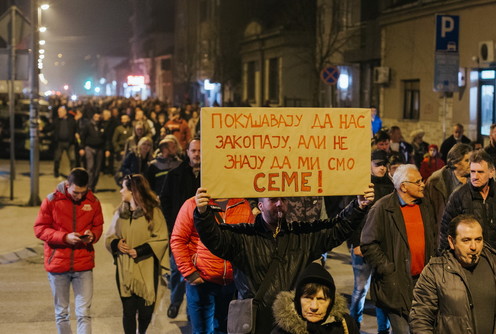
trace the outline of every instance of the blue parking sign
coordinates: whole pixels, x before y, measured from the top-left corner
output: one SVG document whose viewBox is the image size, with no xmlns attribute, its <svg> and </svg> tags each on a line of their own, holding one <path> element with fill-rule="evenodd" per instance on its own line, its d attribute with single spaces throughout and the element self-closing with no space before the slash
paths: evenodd
<svg viewBox="0 0 496 334">
<path fill-rule="evenodd" d="M 450 52 L 459 53 L 459 48 L 458 46 L 459 42 L 459 16 L 451 15 L 436 15 L 436 52 Z"/>
</svg>

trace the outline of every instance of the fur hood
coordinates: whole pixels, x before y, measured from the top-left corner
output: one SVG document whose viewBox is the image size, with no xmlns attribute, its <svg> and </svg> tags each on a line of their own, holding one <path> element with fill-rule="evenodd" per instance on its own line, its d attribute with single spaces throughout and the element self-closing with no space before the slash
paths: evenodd
<svg viewBox="0 0 496 334">
<path fill-rule="evenodd" d="M 294 298 L 295 294 L 294 291 L 283 291 L 277 295 L 273 305 L 273 311 L 276 325 L 285 331 L 294 334 L 308 334 L 306 321 L 296 312 L 294 304 Z M 340 322 L 344 319 L 344 315 L 348 312 L 347 304 L 345 298 L 336 292 L 335 297 L 335 302 L 328 317 L 322 325 L 338 321 Z"/>
</svg>

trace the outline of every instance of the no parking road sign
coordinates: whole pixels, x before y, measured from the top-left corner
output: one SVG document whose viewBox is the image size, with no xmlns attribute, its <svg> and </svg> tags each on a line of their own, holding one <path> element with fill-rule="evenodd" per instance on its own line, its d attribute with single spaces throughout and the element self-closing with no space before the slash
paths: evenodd
<svg viewBox="0 0 496 334">
<path fill-rule="evenodd" d="M 323 82 L 329 85 L 335 85 L 337 82 L 339 78 L 340 74 L 339 69 L 335 66 L 328 66 L 322 70 L 320 76 Z"/>
</svg>

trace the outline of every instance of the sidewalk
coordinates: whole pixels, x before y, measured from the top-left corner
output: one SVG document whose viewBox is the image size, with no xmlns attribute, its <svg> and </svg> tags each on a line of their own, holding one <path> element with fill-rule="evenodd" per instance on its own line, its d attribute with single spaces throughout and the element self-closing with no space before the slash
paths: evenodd
<svg viewBox="0 0 496 334">
<path fill-rule="evenodd" d="M 20 259 L 42 253 L 42 242 L 34 236 L 33 225 L 39 210 L 39 206 L 26 206 L 30 199 L 31 189 L 30 164 L 28 160 L 18 160 L 15 164 L 14 196 L 12 201 L 10 197 L 10 160 L 0 160 L 0 209 L 2 233 L 0 233 L 0 264 L 14 262 Z M 58 183 L 64 181 L 66 177 L 54 178 L 53 173 L 53 161 L 40 161 L 39 193 L 40 203 L 50 193 L 54 191 Z M 98 194 L 105 214 L 110 210 L 110 214 L 120 200 L 112 177 L 102 175 L 99 182 L 100 189 L 105 190 Z M 68 172 L 68 167 L 62 164 L 62 171 Z"/>
</svg>

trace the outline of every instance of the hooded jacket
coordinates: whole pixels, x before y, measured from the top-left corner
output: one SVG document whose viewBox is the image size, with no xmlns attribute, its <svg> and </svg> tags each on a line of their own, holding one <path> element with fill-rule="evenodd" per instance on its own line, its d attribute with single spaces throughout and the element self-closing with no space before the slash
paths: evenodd
<svg viewBox="0 0 496 334">
<path fill-rule="evenodd" d="M 296 291 L 284 291 L 278 294 L 272 308 L 275 320 L 276 327 L 270 334 L 279 334 L 277 333 L 291 334 L 330 333 L 334 334 L 351 333 L 360 333 L 354 321 L 348 314 L 347 304 L 345 298 L 335 292 L 335 286 L 332 277 L 327 270 L 317 263 L 312 263 L 303 271 L 296 286 Z M 317 283 L 327 286 L 330 290 L 330 296 L 331 301 L 325 317 L 322 323 L 309 327 L 307 321 L 301 315 L 301 309 L 300 300 L 301 296 L 297 295 L 301 288 L 308 283 Z"/>
<path fill-rule="evenodd" d="M 194 197 L 187 200 L 183 205 L 179 211 L 171 238 L 171 248 L 178 268 L 184 278 L 191 282 L 200 277 L 204 280 L 210 282 L 220 285 L 227 285 L 233 281 L 233 275 L 231 263 L 213 255 L 201 241 L 194 225 L 193 212 L 196 207 L 195 199 Z M 244 199 L 229 199 L 225 212 L 221 212 L 220 209 L 216 209 L 222 221 L 217 223 L 235 224 L 240 223 L 253 223 L 254 219 L 249 202 Z M 215 201 L 211 201 L 209 205 L 216 207 Z"/>
<path fill-rule="evenodd" d="M 36 237 L 44 241 L 44 264 L 47 271 L 53 273 L 62 273 L 70 271 L 82 271 L 91 270 L 94 266 L 94 249 L 92 244 L 97 242 L 102 234 L 103 224 L 103 218 L 101 206 L 99 201 L 89 189 L 87 193 L 80 202 L 74 202 L 71 197 L 67 192 L 67 183 L 64 181 L 57 186 L 56 191 L 48 195 L 43 201 L 34 225 L 34 230 Z M 75 245 L 71 245 L 65 242 L 66 235 L 72 232 L 77 232 L 83 235 L 86 230 L 91 230 L 94 236 L 92 243 L 78 243 Z"/>
<path fill-rule="evenodd" d="M 410 314 L 410 327 L 412 333 L 435 333 L 444 334 L 452 333 L 481 334 L 476 327 L 471 298 L 472 299 L 466 276 L 460 264 L 456 259 L 452 251 L 446 251 L 439 257 L 433 257 L 423 271 L 414 290 L 414 297 Z M 494 275 L 488 279 L 496 280 L 496 255 L 494 250 L 488 247 L 484 247 L 481 256 L 487 259 Z M 496 333 L 496 322 L 495 324 L 493 334 Z"/>
</svg>

